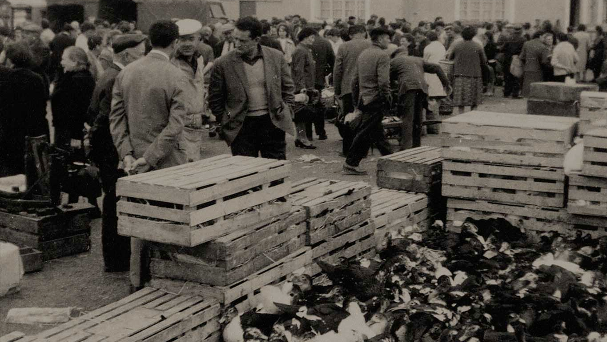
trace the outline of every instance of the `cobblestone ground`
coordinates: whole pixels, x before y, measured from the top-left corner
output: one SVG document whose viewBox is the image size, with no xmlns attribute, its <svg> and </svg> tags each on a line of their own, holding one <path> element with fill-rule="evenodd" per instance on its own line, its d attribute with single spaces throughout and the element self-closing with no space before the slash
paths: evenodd
<svg viewBox="0 0 608 342">
<path fill-rule="evenodd" d="M 100 220 L 94 220 L 92 226 L 92 247 L 90 252 L 45 262 L 43 271 L 25 275 L 21 282 L 20 292 L 0 298 L 0 336 L 18 330 L 30 335 L 51 327 L 47 325 L 5 324 L 6 313 L 12 308 L 33 307 L 78 307 L 87 312 L 118 300 L 129 294 L 128 273 L 104 273 L 101 253 Z M 293 174 L 292 178 L 296 180 L 311 177 L 347 180 L 367 181 L 375 185 L 375 167 L 379 154 L 376 150 L 362 162 L 361 166 L 368 171 L 369 176 L 348 176 L 341 173 L 343 158 L 338 155 L 341 150 L 340 137 L 334 125 L 328 124 L 326 127 L 329 139 L 325 141 L 312 141 L 318 148 L 314 150 L 295 149 L 293 139 L 288 137 L 288 159 L 293 161 Z M 522 99 L 503 99 L 496 90 L 497 97 L 487 97 L 477 110 L 508 113 L 526 113 L 526 101 Z M 207 138 L 208 156 L 230 152 L 225 143 L 216 138 Z M 325 161 L 312 163 L 298 161 L 305 154 L 312 154 L 323 159 Z M 423 145 L 434 145 L 438 140 L 431 135 L 423 138 Z"/>
</svg>

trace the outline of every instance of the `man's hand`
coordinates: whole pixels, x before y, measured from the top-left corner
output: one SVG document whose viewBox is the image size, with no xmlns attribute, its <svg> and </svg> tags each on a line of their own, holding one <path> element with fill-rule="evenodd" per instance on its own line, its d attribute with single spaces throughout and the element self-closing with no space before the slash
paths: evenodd
<svg viewBox="0 0 608 342">
<path fill-rule="evenodd" d="M 134 157 L 131 155 L 127 155 L 123 158 L 124 170 L 127 174 L 128 173 L 133 169 L 133 165 L 136 161 Z"/>
<path fill-rule="evenodd" d="M 150 169 L 150 165 L 147 162 L 142 156 L 141 158 L 137 159 L 133 165 L 132 164 L 132 168 L 137 174 L 146 172 Z"/>
</svg>

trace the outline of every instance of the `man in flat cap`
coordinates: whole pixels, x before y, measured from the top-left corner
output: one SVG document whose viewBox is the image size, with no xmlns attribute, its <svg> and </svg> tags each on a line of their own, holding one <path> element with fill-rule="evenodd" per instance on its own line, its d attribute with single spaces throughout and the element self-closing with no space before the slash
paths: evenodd
<svg viewBox="0 0 608 342">
<path fill-rule="evenodd" d="M 192 19 L 183 19 L 175 22 L 179 29 L 179 37 L 175 54 L 171 61 L 177 67 L 184 72 L 189 81 L 186 99 L 187 99 L 186 108 L 187 113 L 184 125 L 184 136 L 186 143 L 186 150 L 188 161 L 197 161 L 202 159 L 203 117 L 205 116 L 206 108 L 205 102 L 206 98 L 206 93 L 204 85 L 205 62 L 203 57 L 199 54 L 198 46 L 200 42 L 200 32 L 202 25 L 199 21 Z"/>
<path fill-rule="evenodd" d="M 183 91 L 188 87 L 188 80 L 185 74 L 171 63 L 170 56 L 174 53 L 179 35 L 179 28 L 174 22 L 162 20 L 151 25 L 149 32 L 152 49 L 147 56 L 136 62 L 129 65 L 119 73 L 114 84 L 110 117 L 110 128 L 114 144 L 127 172 L 141 173 L 187 163 L 183 131 L 186 112 L 187 92 Z M 133 289 L 139 289 L 142 285 L 142 271 L 143 241 L 132 237 L 131 242 L 131 282 Z"/>
<path fill-rule="evenodd" d="M 118 170 L 119 157 L 111 137 L 109 122 L 109 116 L 111 108 L 112 92 L 116 77 L 126 66 L 144 56 L 145 48 L 145 36 L 133 34 L 115 36 L 112 46 L 114 52 L 113 62 L 106 70 L 96 85 L 88 112 L 89 120 L 93 121 L 91 132 L 91 148 L 90 157 L 100 170 L 100 176 L 104 193 L 102 220 L 102 250 L 106 272 L 120 272 L 129 270 L 130 238 L 119 236 L 117 232 L 116 195 L 116 180 L 125 172 Z"/>
</svg>

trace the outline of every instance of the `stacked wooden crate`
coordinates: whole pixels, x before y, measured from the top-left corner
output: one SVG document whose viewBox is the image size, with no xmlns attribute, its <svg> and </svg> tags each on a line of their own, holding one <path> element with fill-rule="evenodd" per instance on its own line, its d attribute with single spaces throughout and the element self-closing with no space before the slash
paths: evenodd
<svg viewBox="0 0 608 342">
<path fill-rule="evenodd" d="M 607 207 L 607 169 L 606 165 L 607 155 L 607 149 L 606 128 L 600 128 L 588 131 L 584 135 L 584 139 L 583 166 L 581 174 L 570 176 L 568 200 L 568 212 L 572 215 L 571 219 L 573 223 L 577 228 L 589 230 L 598 234 L 605 234 L 606 229 Z"/>
<path fill-rule="evenodd" d="M 121 198 L 118 204 L 119 219 L 118 228 L 120 234 L 137 237 L 145 240 L 149 256 L 149 285 L 172 290 L 190 281 L 205 289 L 204 296 L 219 299 L 221 304 L 231 304 L 242 297 L 252 296 L 257 289 L 249 285 L 280 280 L 283 272 L 291 273 L 311 260 L 309 248 L 305 246 L 307 229 L 304 212 L 293 212 L 291 200 L 287 197 L 292 189 L 288 177 L 291 171 L 289 162 L 269 159 L 238 156 L 222 155 L 212 158 L 175 167 L 120 179 L 117 188 L 117 193 Z M 279 268 L 282 272 L 268 271 Z"/>
<path fill-rule="evenodd" d="M 487 218 L 488 215 L 507 218 L 515 224 L 525 229 L 569 231 L 570 225 L 565 207 L 567 183 L 563 168 L 563 159 L 571 144 L 576 133 L 578 119 L 565 117 L 535 116 L 474 111 L 443 121 L 442 129 L 443 153 L 444 160 L 443 167 L 442 194 L 448 198 L 448 226 L 455 228 L 466 218 Z"/>
<path fill-rule="evenodd" d="M 444 219 L 445 211 L 445 201 L 441 193 L 441 185 L 442 163 L 441 148 L 437 147 L 421 146 L 421 147 L 410 149 L 379 158 L 377 166 L 377 185 L 381 188 L 404 191 L 406 192 L 424 194 L 428 196 L 429 210 L 428 215 L 430 219 Z M 395 198 L 399 197 L 398 193 L 394 192 Z"/>
<path fill-rule="evenodd" d="M 302 209 L 306 213 L 307 231 L 307 243 L 311 248 L 313 261 L 322 260 L 331 263 L 336 263 L 342 258 L 349 259 L 362 256 L 373 256 L 375 252 L 375 227 L 371 219 L 371 188 L 369 184 L 362 182 L 351 182 L 309 178 L 293 184 L 291 198 L 295 207 Z M 313 262 L 307 269 L 307 273 L 314 276 L 320 273 L 320 268 Z"/>
<path fill-rule="evenodd" d="M 402 235 L 418 232 L 430 226 L 429 205 L 428 195 L 402 191 L 374 188 L 371 195 L 372 207 L 372 220 L 376 228 L 375 237 L 377 250 L 381 250 L 385 247 L 388 234 L 402 233 Z"/>
<path fill-rule="evenodd" d="M 41 251 L 43 260 L 48 260 L 84 252 L 90 250 L 90 212 L 93 207 L 85 203 L 76 203 L 39 212 L 8 213 L 10 212 L 0 211 L 0 239 L 17 245 L 21 247 L 28 247 Z"/>
<path fill-rule="evenodd" d="M 568 84 L 561 82 L 537 82 L 531 84 L 530 93 L 530 97 L 527 103 L 527 114 L 574 117 L 579 117 L 579 110 L 582 91 L 598 91 L 598 86 L 594 84 Z"/>
<path fill-rule="evenodd" d="M 158 342 L 173 341 L 177 342 L 194 341 L 216 342 L 221 340 L 221 335 L 219 319 L 220 313 L 220 305 L 217 300 L 198 296 L 180 295 L 152 288 L 145 288 L 127 297 L 35 335 L 27 336 L 19 331 L 0 337 L 0 341 L 14 342 L 53 341 L 134 341 Z"/>
<path fill-rule="evenodd" d="M 579 134 L 581 135 L 590 130 L 600 127 L 606 127 L 607 113 L 607 94 L 604 92 L 598 92 L 586 91 L 581 93 L 580 98 L 581 98 L 580 105 L 580 113 Z"/>
</svg>

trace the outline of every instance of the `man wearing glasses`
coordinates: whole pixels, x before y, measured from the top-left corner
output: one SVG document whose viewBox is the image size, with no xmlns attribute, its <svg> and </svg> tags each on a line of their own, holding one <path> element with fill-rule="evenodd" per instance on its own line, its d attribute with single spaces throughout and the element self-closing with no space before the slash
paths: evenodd
<svg viewBox="0 0 608 342">
<path fill-rule="evenodd" d="M 239 155 L 277 159 L 286 159 L 286 151 L 285 132 L 295 136 L 295 128 L 292 120 L 291 107 L 294 102 L 294 85 L 289 68 L 280 51 L 258 44 L 263 31 L 261 22 L 251 16 L 238 19 L 233 36 L 236 49 L 217 60 L 211 72 L 209 92 L 209 105 L 212 112 L 221 124 L 220 134 L 230 147 L 233 155 Z M 306 102 L 306 94 L 297 94 L 295 101 Z"/>
</svg>

